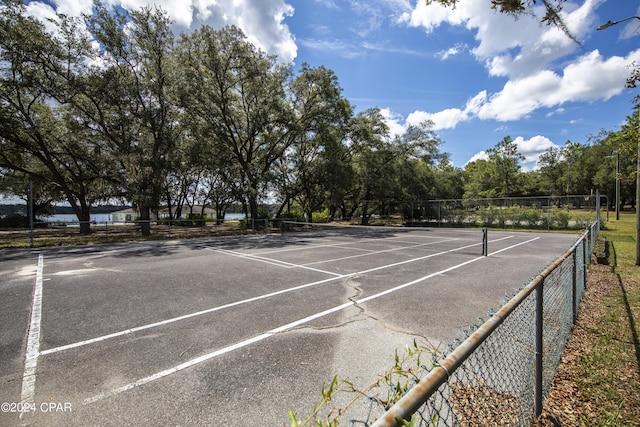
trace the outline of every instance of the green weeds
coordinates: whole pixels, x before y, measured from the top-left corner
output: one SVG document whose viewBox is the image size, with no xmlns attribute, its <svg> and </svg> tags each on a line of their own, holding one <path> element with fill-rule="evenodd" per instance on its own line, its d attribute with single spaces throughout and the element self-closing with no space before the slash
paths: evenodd
<svg viewBox="0 0 640 427">
<path fill-rule="evenodd" d="M 419 381 L 421 376 L 425 374 L 432 368 L 437 356 L 433 348 L 422 346 L 414 339 L 412 345 L 406 347 L 403 353 L 395 351 L 395 362 L 393 368 L 379 377 L 376 381 L 361 389 L 356 388 L 351 382 L 339 379 L 336 375 L 328 386 L 323 386 L 321 393 L 321 399 L 305 419 L 299 419 L 291 409 L 289 413 L 291 427 L 335 427 L 339 425 L 340 417 L 362 399 L 369 399 L 385 410 L 391 407 Z M 342 393 L 349 396 L 346 404 L 340 408 L 331 407 L 327 416 L 319 415 L 323 410 L 327 410 Z M 417 418 L 411 421 L 401 420 L 402 425 L 409 427 L 414 426 Z M 372 420 L 366 420 L 369 424 Z"/>
</svg>

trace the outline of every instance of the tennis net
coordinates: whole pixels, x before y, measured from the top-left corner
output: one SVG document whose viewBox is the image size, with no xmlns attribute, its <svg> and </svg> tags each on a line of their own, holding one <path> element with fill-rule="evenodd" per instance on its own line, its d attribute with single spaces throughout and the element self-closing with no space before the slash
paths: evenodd
<svg viewBox="0 0 640 427">
<path fill-rule="evenodd" d="M 365 239 L 373 238 L 378 239 L 394 238 L 405 235 L 415 238 L 454 238 L 478 243 L 483 255 L 487 255 L 487 245 L 488 237 L 486 229 L 460 229 L 405 226 L 357 225 L 346 222 L 312 223 L 296 221 L 282 220 L 278 226 L 283 235 L 302 235 L 306 238 Z"/>
</svg>

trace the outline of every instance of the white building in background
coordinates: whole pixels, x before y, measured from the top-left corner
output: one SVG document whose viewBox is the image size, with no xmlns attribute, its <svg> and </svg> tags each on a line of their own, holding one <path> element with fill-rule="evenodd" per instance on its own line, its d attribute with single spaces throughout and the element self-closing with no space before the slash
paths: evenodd
<svg viewBox="0 0 640 427">
<path fill-rule="evenodd" d="M 133 222 L 137 219 L 139 215 L 136 209 L 130 208 L 126 209 L 112 212 L 111 214 L 111 222 L 118 223 Z M 156 219 L 154 214 L 152 214 L 150 219 Z"/>
<path fill-rule="evenodd" d="M 139 216 L 139 214 L 137 210 L 133 208 L 128 208 L 123 210 L 117 211 L 111 213 L 111 222 L 118 223 L 134 222 Z M 168 217 L 168 212 L 166 209 L 162 209 L 158 215 L 152 211 L 150 215 L 150 220 L 154 221 Z M 204 215 L 213 220 L 216 218 L 216 213 L 214 209 L 206 207 L 204 210 Z M 187 208 L 183 208 L 181 217 L 178 219 L 189 219 L 190 215 L 190 210 Z M 202 206 L 193 206 L 193 215 L 199 215 L 202 211 Z"/>
</svg>

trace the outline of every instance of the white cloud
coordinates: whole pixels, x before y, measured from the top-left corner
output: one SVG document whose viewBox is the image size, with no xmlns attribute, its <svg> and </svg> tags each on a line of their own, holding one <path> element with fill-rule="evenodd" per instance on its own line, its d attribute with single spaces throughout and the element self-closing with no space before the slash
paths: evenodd
<svg viewBox="0 0 640 427">
<path fill-rule="evenodd" d="M 479 62 L 485 65 L 489 75 L 508 77 L 501 91 L 487 95 L 485 91 L 481 92 L 463 109 L 452 108 L 428 114 L 436 123 L 437 128 L 452 128 L 461 121 L 470 120 L 474 115 L 483 120 L 511 121 L 523 118 L 540 108 L 557 108 L 566 103 L 601 100 L 606 100 L 622 92 L 629 73 L 629 64 L 640 61 L 640 50 L 633 51 L 625 57 L 603 58 L 597 50 L 584 53 L 557 69 L 553 67 L 555 62 L 577 52 L 580 47 L 557 27 L 541 25 L 537 17 L 523 16 L 516 20 L 491 10 L 482 2 L 471 0 L 460 0 L 454 9 L 419 1 L 412 12 L 404 15 L 404 22 L 411 26 L 422 27 L 429 33 L 443 23 L 465 27 L 474 33 L 478 43 L 471 51 Z M 580 40 L 591 33 L 597 19 L 595 11 L 604 0 L 586 0 L 579 5 L 567 1 L 562 14 L 569 30 Z M 439 54 L 443 59 L 459 51 L 455 46 Z"/>
<path fill-rule="evenodd" d="M 352 0 L 348 1 L 351 11 L 358 15 L 359 19 L 351 23 L 351 30 L 360 37 L 366 37 L 381 28 L 385 20 L 389 20 L 392 22 L 402 22 L 402 17 L 412 9 L 410 0 L 370 0 L 366 1 Z"/>
<path fill-rule="evenodd" d="M 449 57 L 457 55 L 464 51 L 468 49 L 468 48 L 465 44 L 459 43 L 452 47 L 437 53 L 437 56 L 441 58 L 443 61 L 448 59 Z"/>
<path fill-rule="evenodd" d="M 554 61 L 576 50 L 580 47 L 560 30 L 554 26 L 540 25 L 539 18 L 543 13 L 543 7 L 539 6 L 533 9 L 536 16 L 523 15 L 516 20 L 511 16 L 498 13 L 487 7 L 485 3 L 474 0 L 460 0 L 454 8 L 445 8 L 437 4 L 426 5 L 426 2 L 419 1 L 411 13 L 403 15 L 404 22 L 411 26 L 422 27 L 429 33 L 444 23 L 456 26 L 463 26 L 474 33 L 478 44 L 471 51 L 479 61 L 484 63 L 490 75 L 520 77 L 541 70 Z M 594 25 L 596 8 L 605 0 L 585 0 L 580 7 L 570 2 L 565 4 L 563 17 L 571 33 L 580 39 L 590 32 Z"/>
<path fill-rule="evenodd" d="M 620 39 L 629 39 L 636 36 L 640 33 L 640 20 L 631 19 L 623 28 L 620 34 Z M 640 6 L 638 6 L 636 10 L 635 17 L 640 16 Z"/>
<path fill-rule="evenodd" d="M 404 134 L 407 126 L 403 123 L 404 119 L 402 116 L 386 108 L 380 110 L 386 124 L 389 128 L 389 134 L 391 138 Z"/>
<path fill-rule="evenodd" d="M 477 153 L 468 160 L 464 166 L 466 167 L 469 163 L 472 163 L 478 160 L 488 160 L 489 158 L 488 154 L 484 151 L 480 151 L 482 152 Z"/>
<path fill-rule="evenodd" d="M 565 113 L 565 109 L 561 107 L 555 110 L 548 113 L 546 115 L 547 118 L 551 117 L 555 115 L 560 115 Z"/>
<path fill-rule="evenodd" d="M 405 124 L 416 124 L 425 120 L 433 120 L 434 130 L 453 129 L 460 123 L 477 118 L 482 120 L 513 121 L 522 119 L 540 108 L 555 108 L 554 112 L 546 115 L 561 114 L 566 111 L 561 105 L 572 102 L 589 102 L 608 99 L 623 92 L 626 80 L 630 72 L 628 67 L 632 62 L 640 63 L 640 48 L 625 57 L 615 56 L 607 59 L 603 58 L 597 50 L 586 53 L 567 65 L 560 75 L 550 70 L 543 70 L 526 77 L 507 81 L 501 91 L 488 95 L 486 91 L 482 91 L 468 101 L 463 108 L 449 108 L 436 112 L 429 112 L 417 110 L 408 115 Z M 394 123 L 401 123 L 397 116 Z"/>
<path fill-rule="evenodd" d="M 551 147 L 560 147 L 546 137 L 538 135 L 526 140 L 521 136 L 516 137 L 513 141 L 518 147 L 518 152 L 525 157 L 524 163 L 524 170 L 536 169 L 540 155 L 547 151 Z M 477 160 L 488 160 L 489 157 L 486 151 L 482 151 L 472 156 L 467 162 L 465 166 Z"/>
<path fill-rule="evenodd" d="M 469 115 L 463 110 L 454 108 L 450 108 L 436 113 L 429 113 L 421 111 L 416 111 L 410 114 L 407 118 L 407 123 L 412 124 L 417 124 L 426 120 L 430 120 L 434 122 L 434 130 L 449 129 L 455 128 L 456 125 L 461 122 L 469 120 Z"/>
<path fill-rule="evenodd" d="M 514 141 L 518 147 L 518 151 L 525 157 L 524 163 L 530 163 L 535 162 L 537 163 L 540 156 L 542 154 L 550 148 L 553 147 L 559 148 L 560 147 L 546 137 L 539 135 L 537 135 L 527 140 L 520 136 L 518 136 Z"/>
<path fill-rule="evenodd" d="M 93 5 L 93 0 L 58 0 L 52 3 L 56 4 L 56 9 L 59 13 L 66 14 L 72 16 L 78 16 L 84 13 L 89 14 L 91 13 Z"/>
<path fill-rule="evenodd" d="M 316 39 L 298 39 L 297 42 L 301 45 L 311 49 L 321 51 L 325 53 L 329 52 L 337 56 L 348 59 L 353 59 L 362 57 L 366 55 L 366 51 L 360 48 L 357 48 L 353 45 L 340 40 Z"/>
<path fill-rule="evenodd" d="M 399 48 L 394 46 L 390 46 L 386 44 L 378 44 L 367 42 L 362 43 L 362 48 L 373 51 L 408 55 L 420 57 L 430 56 L 430 54 L 420 50 L 415 50 L 403 48 Z"/>
<path fill-rule="evenodd" d="M 248 0 L 221 1 L 217 0 L 189 0 L 185 1 L 163 0 L 107 0 L 106 5 L 119 6 L 131 10 L 138 10 L 143 7 L 157 5 L 167 12 L 171 20 L 175 22 L 178 30 L 182 31 L 190 29 L 194 24 L 207 24 L 217 29 L 227 25 L 235 25 L 243 31 L 249 41 L 267 53 L 276 55 L 281 62 L 292 62 L 297 55 L 297 48 L 294 37 L 283 20 L 294 13 L 294 8 L 283 0 L 262 0 L 258 1 Z M 73 16 L 91 12 L 92 0 L 55 0 L 51 2 L 57 12 L 63 13 Z M 30 13 L 41 19 L 52 16 L 53 10 L 43 3 L 33 2 L 29 5 Z"/>
<path fill-rule="evenodd" d="M 501 91 L 490 96 L 488 101 L 479 110 L 478 117 L 482 119 L 493 119 L 501 121 L 516 120 L 524 117 L 541 107 L 554 108 L 568 102 L 606 100 L 623 92 L 626 80 L 629 75 L 628 65 L 634 62 L 640 62 L 640 48 L 623 57 L 616 56 L 607 59 L 603 58 L 597 50 L 584 54 L 565 67 L 561 75 L 549 70 L 544 70 L 520 79 L 508 81 Z"/>
<path fill-rule="evenodd" d="M 44 24 L 46 29 L 49 31 L 55 30 L 54 26 L 48 22 L 48 19 L 55 19 L 55 11 L 48 5 L 44 3 L 38 2 L 30 2 L 26 7 L 27 13 L 40 21 Z"/>
<path fill-rule="evenodd" d="M 335 2 L 334 0 L 313 0 L 317 3 L 329 9 L 339 9 L 339 8 Z"/>
</svg>

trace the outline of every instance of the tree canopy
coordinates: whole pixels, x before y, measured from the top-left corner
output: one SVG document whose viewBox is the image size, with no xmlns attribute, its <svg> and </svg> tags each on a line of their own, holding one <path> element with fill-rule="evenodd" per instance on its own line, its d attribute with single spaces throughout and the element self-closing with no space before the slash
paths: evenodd
<svg viewBox="0 0 640 427">
<path fill-rule="evenodd" d="M 96 3 L 92 14 L 79 20 L 60 15 L 46 25 L 29 16 L 20 0 L 2 0 L 0 23 L 0 179 L 6 192 L 23 192 L 14 182 L 32 180 L 41 203 L 66 202 L 82 223 L 81 232 L 89 232 L 91 206 L 110 200 L 128 200 L 139 211 L 143 233 L 148 234 L 151 215 L 164 210 L 172 219 L 197 206 L 214 206 L 219 220 L 231 204 L 240 204 L 251 219 L 267 215 L 305 217 L 310 222 L 319 211 L 329 219 L 357 217 L 366 225 L 373 215 L 402 210 L 412 217 L 430 200 L 441 199 L 588 193 L 593 187 L 612 192 L 616 176 L 613 152 L 619 154 L 623 202 L 634 203 L 633 184 L 638 126 L 637 117 L 629 117 L 619 131 L 602 131 L 583 143 L 568 141 L 565 147 L 553 147 L 543 154 L 535 171 L 522 171 L 522 155 L 509 135 L 486 149 L 486 158 L 459 168 L 452 166 L 431 121 L 409 125 L 401 135 L 391 135 L 379 107 L 358 112 L 343 95 L 337 74 L 323 66 L 283 64 L 256 48 L 237 27 L 217 29 L 205 26 L 189 34 L 174 35 L 166 12 L 153 6 L 130 12 Z M 533 2 L 492 2 L 502 12 L 519 13 Z M 561 7 L 562 0 L 544 3 Z M 276 206 L 270 214 L 260 207 Z"/>
</svg>

